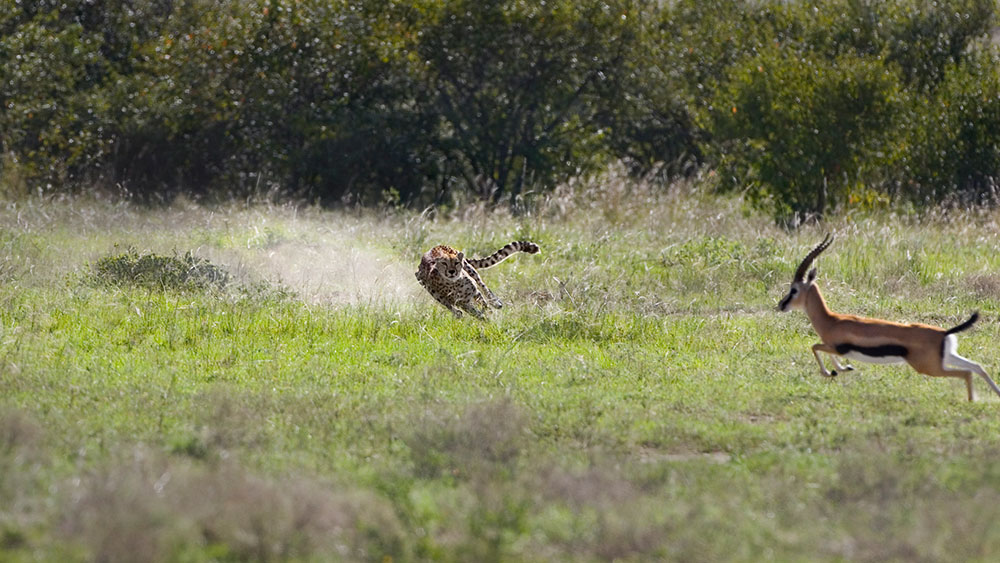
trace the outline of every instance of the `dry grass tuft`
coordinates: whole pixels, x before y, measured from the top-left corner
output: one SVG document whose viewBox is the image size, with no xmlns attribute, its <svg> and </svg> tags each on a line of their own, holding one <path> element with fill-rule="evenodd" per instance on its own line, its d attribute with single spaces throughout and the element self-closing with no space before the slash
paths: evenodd
<svg viewBox="0 0 1000 563">
<path fill-rule="evenodd" d="M 637 481 L 625 474 L 622 468 L 605 462 L 597 462 L 586 468 L 576 469 L 554 466 L 545 469 L 526 479 L 523 485 L 535 499 L 544 499 L 539 508 L 559 506 L 590 521 L 584 529 L 566 530 L 554 525 L 559 518 L 546 518 L 540 522 L 547 534 L 546 548 L 554 551 L 549 556 L 553 559 L 587 559 L 593 557 L 603 560 L 628 560 L 632 558 L 662 558 L 665 554 L 664 545 L 682 540 L 676 534 L 674 517 L 667 515 L 680 507 L 666 507 Z"/>
<path fill-rule="evenodd" d="M 508 398 L 469 404 L 460 414 L 429 410 L 417 417 L 413 424 L 413 429 L 404 439 L 411 453 L 417 475 L 426 479 L 449 475 L 461 478 L 490 479 L 503 472 L 510 473 L 514 468 L 524 446 L 526 419 L 520 408 Z"/>
<path fill-rule="evenodd" d="M 573 471 L 562 468 L 552 467 L 539 473 L 537 487 L 546 498 L 566 503 L 575 509 L 594 508 L 606 509 L 633 502 L 641 496 L 642 492 L 631 482 L 614 469 L 600 466 L 592 466 L 583 470 Z"/>
<path fill-rule="evenodd" d="M 7 456 L 15 456 L 22 455 L 27 451 L 36 449 L 42 434 L 42 430 L 30 417 L 18 410 L 0 410 L 0 454 Z"/>
<path fill-rule="evenodd" d="M 74 484 L 62 524 L 63 531 L 85 549 L 89 559 L 101 561 L 174 561 L 196 553 L 213 553 L 218 559 L 270 561 L 288 560 L 377 559 L 385 555 L 406 557 L 402 528 L 389 503 L 365 492 L 339 490 L 309 478 L 287 477 L 276 480 L 254 475 L 231 463 L 203 466 L 175 458 L 165 458 L 140 448 L 133 451 L 130 459 L 114 462 Z"/>
<path fill-rule="evenodd" d="M 992 273 L 983 273 L 974 275 L 966 278 L 966 285 L 978 299 L 987 299 L 1000 300 L 1000 274 Z"/>
<path fill-rule="evenodd" d="M 29 544 L 25 530 L 30 528 L 43 518 L 43 502 L 31 493 L 37 489 L 48 460 L 43 445 L 43 431 L 35 421 L 21 411 L 0 408 L 0 550 L 21 548 Z"/>
<path fill-rule="evenodd" d="M 191 434 L 186 436 L 174 445 L 173 451 L 198 459 L 216 459 L 228 457 L 235 450 L 249 448 L 264 447 L 268 416 L 273 410 L 273 404 L 270 395 L 245 392 L 223 386 L 214 386 L 192 398 L 194 416 Z"/>
<path fill-rule="evenodd" d="M 10 283 L 21 278 L 31 270 L 39 252 L 38 245 L 22 233 L 8 230 L 0 227 L 0 283 Z"/>
<path fill-rule="evenodd" d="M 196 257 L 190 251 L 183 255 L 165 256 L 149 253 L 140 253 L 131 247 L 123 252 L 102 258 L 95 263 L 92 269 L 92 279 L 98 284 L 117 286 L 131 285 L 153 289 L 170 290 L 195 290 L 224 287 L 228 281 L 229 275 L 225 270 L 202 258 Z"/>
<path fill-rule="evenodd" d="M 824 501 L 829 503 L 829 509 L 820 508 L 818 512 L 830 512 L 842 534 L 831 537 L 823 549 L 835 557 L 859 561 L 916 560 L 978 560 L 989 559 L 1000 539 L 1000 535 L 992 524 L 1000 517 L 1000 494 L 989 482 L 973 488 L 972 494 L 958 494 L 944 482 L 930 479 L 916 480 L 898 470 L 898 454 L 885 453 L 875 446 L 862 444 L 842 456 L 837 467 L 836 481 L 826 492 Z"/>
</svg>

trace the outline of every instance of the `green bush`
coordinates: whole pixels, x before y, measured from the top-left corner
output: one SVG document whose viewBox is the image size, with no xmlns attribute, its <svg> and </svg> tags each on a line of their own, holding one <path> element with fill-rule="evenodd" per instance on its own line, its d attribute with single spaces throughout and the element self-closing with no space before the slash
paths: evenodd
<svg viewBox="0 0 1000 563">
<path fill-rule="evenodd" d="M 995 181 L 1000 177 L 1000 54 L 995 47 L 975 49 L 963 62 L 946 68 L 941 83 L 934 95 L 914 97 L 901 123 L 904 152 L 898 163 L 898 176 L 901 180 L 897 188 L 901 195 L 918 202 L 935 202 L 952 199 L 962 203 L 995 204 L 999 201 Z"/>
<path fill-rule="evenodd" d="M 204 259 L 195 257 L 189 251 L 182 256 L 163 256 L 152 253 L 140 254 L 137 250 L 130 248 L 124 252 L 102 258 L 94 264 L 92 276 L 96 283 L 117 286 L 127 285 L 162 290 L 195 290 L 224 287 L 228 281 L 228 273 L 222 268 Z"/>
<path fill-rule="evenodd" d="M 758 55 L 734 66 L 725 86 L 715 98 L 711 110 L 712 126 L 720 153 L 717 157 L 723 181 L 735 189 L 751 185 L 750 196 L 768 203 L 779 217 L 822 215 L 831 203 L 843 201 L 853 185 L 862 182 L 869 169 L 880 165 L 879 150 L 883 148 L 882 138 L 892 121 L 897 105 L 897 78 L 874 60 L 846 54 L 830 61 L 811 53 L 787 52 L 779 47 L 764 50 Z"/>
<path fill-rule="evenodd" d="M 31 5 L 11 2 L 2 24 L 11 31 L 0 40 L 0 77 L 5 85 L 0 121 L 7 177 L 17 172 L 34 185 L 57 191 L 101 181 L 147 201 L 179 193 L 241 195 L 275 186 L 288 194 L 334 200 L 358 191 L 394 188 L 403 192 L 418 191 L 422 178 L 409 140 L 420 137 L 419 120 L 407 118 L 412 101 L 412 81 L 385 52 L 391 49 L 385 30 L 394 30 L 384 2 L 200 1 L 177 3 L 152 0 L 141 2 L 76 3 Z"/>
<path fill-rule="evenodd" d="M 272 1 L 264 2 L 185 3 L 173 11 L 160 34 L 141 48 L 135 71 L 113 89 L 114 105 L 132 113 L 115 122 L 115 137 L 120 139 L 112 176 L 133 191 L 221 193 L 241 196 L 262 189 L 276 188 L 290 195 L 334 201 L 359 191 L 389 188 L 408 190 L 420 182 L 410 170 L 407 144 L 396 142 L 400 136 L 417 133 L 410 122 L 395 123 L 395 110 L 406 82 L 380 52 L 378 2 L 356 3 Z"/>
<path fill-rule="evenodd" d="M 736 13 L 725 17 L 729 25 L 710 24 L 717 30 L 705 32 L 715 43 L 704 47 L 713 56 L 702 64 L 695 63 L 698 91 L 707 93 L 698 106 L 699 122 L 708 132 L 704 148 L 723 188 L 743 190 L 783 221 L 821 214 L 831 207 L 902 196 L 927 200 L 927 176 L 935 174 L 946 192 L 989 184 L 997 166 L 990 163 L 990 143 L 984 140 L 986 119 L 937 116 L 932 108 L 965 98 L 958 106 L 981 108 L 989 89 L 982 76 L 996 70 L 996 61 L 965 64 L 982 50 L 973 40 L 990 28 L 995 8 L 990 2 L 960 0 L 929 4 L 921 2 L 836 2 L 817 6 L 777 3 L 730 6 Z M 955 141 L 974 127 L 978 149 Z"/>
<path fill-rule="evenodd" d="M 602 91 L 604 110 L 597 116 L 607 148 L 612 158 L 622 159 L 634 175 L 658 178 L 663 181 L 692 173 L 704 160 L 703 150 L 699 144 L 703 137 L 695 122 L 693 110 L 698 104 L 698 97 L 689 97 L 688 81 L 692 78 L 685 73 L 701 67 L 688 63 L 685 56 L 692 47 L 690 41 L 701 37 L 687 35 L 696 27 L 684 18 L 683 9 L 687 3 L 678 3 L 670 9 L 649 7 L 630 16 L 643 21 L 632 28 L 637 35 L 627 57 L 619 63 L 621 81 L 616 92 Z M 716 16 L 718 12 L 706 11 L 708 17 Z"/>
<path fill-rule="evenodd" d="M 47 181 L 58 191 L 73 183 L 100 179 L 146 200 L 179 192 L 240 194 L 273 187 L 289 194 L 329 201 L 379 201 L 383 191 L 397 193 L 407 201 L 445 200 L 453 190 L 473 190 L 484 196 L 517 195 L 527 183 L 549 185 L 607 160 L 599 115 L 608 116 L 609 104 L 620 96 L 621 71 L 635 41 L 636 10 L 628 5 L 557 3 L 447 1 L 404 6 L 385 1 L 335 2 L 276 0 L 172 3 L 142 2 L 43 4 L 30 9 L 16 4 L 4 24 L 14 30 L 0 52 L 12 91 L 4 93 L 4 152 L 15 155 L 32 182 Z M 25 51 L 37 54 L 37 60 L 8 64 Z M 73 174 L 80 169 L 90 173 L 86 179 Z"/>
<path fill-rule="evenodd" d="M 880 28 L 885 37 L 885 59 L 888 64 L 898 66 L 902 73 L 904 82 L 917 88 L 933 88 L 942 80 L 948 67 L 964 60 L 968 54 L 970 43 L 990 32 L 994 24 L 997 7 L 995 0 L 951 0 L 936 2 L 929 2 L 921 0 L 900 0 L 886 3 L 872 3 L 869 8 L 882 24 Z"/>
</svg>

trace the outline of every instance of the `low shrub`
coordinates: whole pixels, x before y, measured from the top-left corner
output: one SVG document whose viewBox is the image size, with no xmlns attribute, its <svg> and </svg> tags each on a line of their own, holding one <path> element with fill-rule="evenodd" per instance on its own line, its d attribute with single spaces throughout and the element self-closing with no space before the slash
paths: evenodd
<svg viewBox="0 0 1000 563">
<path fill-rule="evenodd" d="M 163 256 L 152 253 L 141 254 L 132 247 L 124 252 L 102 258 L 93 265 L 93 278 L 97 283 L 120 286 L 127 285 L 163 290 L 184 290 L 218 288 L 224 287 L 228 281 L 229 275 L 224 269 L 204 259 L 193 256 L 189 250 L 182 256 Z"/>
</svg>

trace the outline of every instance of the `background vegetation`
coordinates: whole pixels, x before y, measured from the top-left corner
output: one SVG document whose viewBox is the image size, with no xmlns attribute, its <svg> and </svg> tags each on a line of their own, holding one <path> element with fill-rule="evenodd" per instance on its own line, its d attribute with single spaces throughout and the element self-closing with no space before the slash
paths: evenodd
<svg viewBox="0 0 1000 563">
<path fill-rule="evenodd" d="M 1000 551 L 997 399 L 977 380 L 980 402 L 966 403 L 961 382 L 929 379 L 895 366 L 868 366 L 832 380 L 819 377 L 809 347 L 816 340 L 804 316 L 773 311 L 798 260 L 829 229 L 838 241 L 818 262 L 826 294 L 834 310 L 951 326 L 977 308 L 983 319 L 961 337 L 962 353 L 997 373 L 1000 251 L 995 182 L 1000 166 L 1000 82 L 993 1 L 631 2 L 208 0 L 0 1 L 0 425 L 0 561 L 115 561 L 890 560 L 991 559 Z M 522 237 L 541 243 L 541 255 L 515 257 L 483 276 L 508 305 L 487 322 L 455 320 L 423 292 L 412 276 L 421 253 L 447 242 L 479 256 Z"/>
<path fill-rule="evenodd" d="M 674 2 L 466 1 L 173 0 L 41 1 L 0 0 L 0 183 L 9 194 L 86 191 L 98 186 L 145 200 L 169 200 L 180 192 L 221 199 L 269 192 L 323 202 L 454 204 L 461 200 L 513 201 L 622 160 L 633 174 L 668 179 L 702 172 L 716 174 L 712 188 L 743 191 L 777 218 L 794 222 L 832 207 L 957 202 L 993 203 L 1000 160 L 1000 61 L 993 38 L 997 6 L 993 0 L 776 2 L 678 0 Z"/>
<path fill-rule="evenodd" d="M 918 219 L 880 211 L 830 215 L 830 223 L 787 232 L 736 197 L 704 195 L 695 185 L 663 189 L 627 180 L 623 173 L 561 188 L 515 214 L 468 205 L 430 218 L 412 211 L 330 211 L 316 207 L 171 204 L 154 208 L 80 198 L 10 202 L 0 209 L 0 555 L 3 561 L 158 561 L 853 560 L 992 559 L 1000 550 L 1000 469 L 1000 400 L 976 380 L 979 402 L 967 403 L 962 382 L 927 378 L 904 367 L 867 365 L 834 380 L 820 377 L 809 347 L 817 340 L 804 315 L 774 311 L 800 258 L 831 228 L 838 239 L 817 262 L 825 294 L 835 310 L 952 326 L 979 308 L 981 322 L 960 337 L 962 354 L 999 373 L 1000 215 L 993 211 L 931 212 Z M 482 276 L 507 304 L 488 321 L 454 320 L 412 278 L 422 251 L 443 240 L 480 256 L 518 237 L 539 241 L 541 254 L 515 256 Z"/>
</svg>

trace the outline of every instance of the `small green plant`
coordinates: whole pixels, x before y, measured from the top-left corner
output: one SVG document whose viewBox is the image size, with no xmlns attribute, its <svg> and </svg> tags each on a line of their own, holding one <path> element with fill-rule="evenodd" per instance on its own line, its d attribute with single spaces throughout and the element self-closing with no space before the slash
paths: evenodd
<svg viewBox="0 0 1000 563">
<path fill-rule="evenodd" d="M 221 288 L 227 284 L 229 275 L 224 269 L 202 258 L 195 257 L 189 250 L 182 256 L 163 256 L 152 253 L 142 255 L 132 247 L 124 252 L 99 259 L 93 268 L 93 277 L 98 283 L 117 286 L 130 285 L 165 290 L 169 289 L 182 290 Z"/>
</svg>

